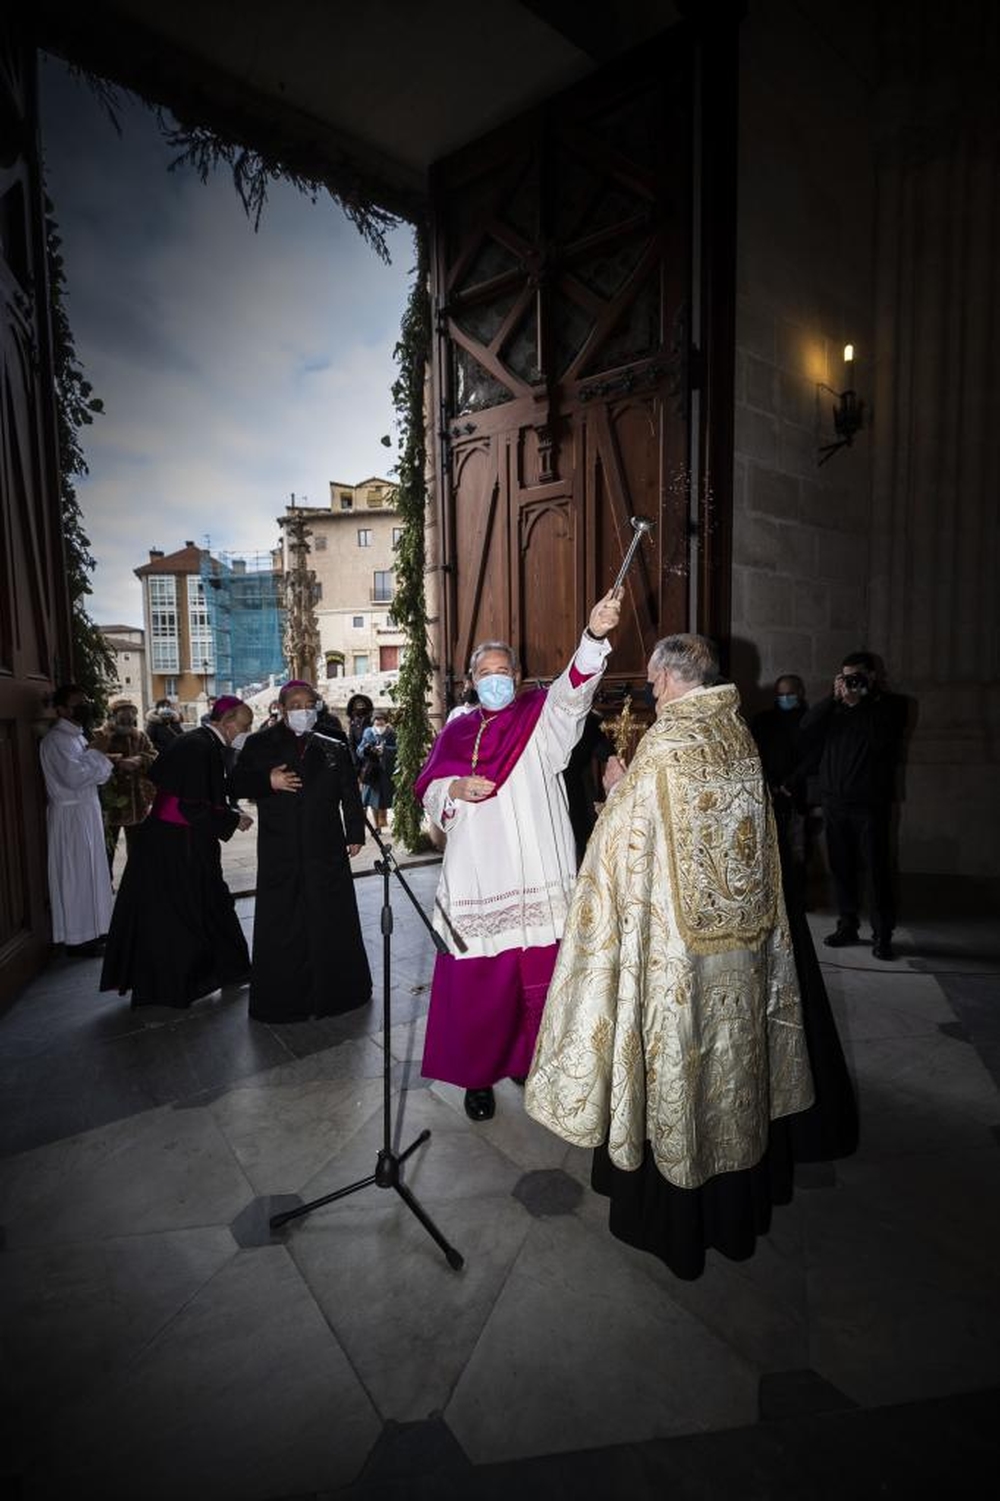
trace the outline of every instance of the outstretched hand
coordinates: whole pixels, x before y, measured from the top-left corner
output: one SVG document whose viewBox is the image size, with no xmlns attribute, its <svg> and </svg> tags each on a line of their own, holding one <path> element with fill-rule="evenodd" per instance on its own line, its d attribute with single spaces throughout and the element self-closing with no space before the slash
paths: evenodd
<svg viewBox="0 0 1000 1501">
<path fill-rule="evenodd" d="M 594 605 L 589 617 L 588 628 L 592 635 L 601 638 L 607 636 L 619 623 L 621 607 L 620 592 L 612 589 Z"/>
</svg>

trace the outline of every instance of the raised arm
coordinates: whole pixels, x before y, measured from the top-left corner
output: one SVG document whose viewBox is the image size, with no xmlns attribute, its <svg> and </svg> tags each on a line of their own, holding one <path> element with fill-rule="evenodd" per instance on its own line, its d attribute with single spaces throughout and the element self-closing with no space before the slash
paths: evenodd
<svg viewBox="0 0 1000 1501">
<path fill-rule="evenodd" d="M 545 756 L 555 771 L 563 771 L 583 729 L 611 649 L 609 634 L 619 622 L 621 603 L 613 589 L 595 604 L 572 660 L 565 670 L 553 683 L 549 690 L 539 723 L 539 731 Z"/>
</svg>

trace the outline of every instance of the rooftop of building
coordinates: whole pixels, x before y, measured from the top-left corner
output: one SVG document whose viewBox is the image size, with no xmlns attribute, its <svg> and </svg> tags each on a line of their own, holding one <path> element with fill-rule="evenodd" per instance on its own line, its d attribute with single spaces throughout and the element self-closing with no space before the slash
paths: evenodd
<svg viewBox="0 0 1000 1501">
<path fill-rule="evenodd" d="M 155 574 L 196 574 L 200 572 L 204 549 L 200 548 L 193 541 L 187 540 L 181 549 L 166 555 L 161 549 L 153 548 L 149 549 L 149 561 L 134 570 L 135 576 L 139 578 Z"/>
</svg>

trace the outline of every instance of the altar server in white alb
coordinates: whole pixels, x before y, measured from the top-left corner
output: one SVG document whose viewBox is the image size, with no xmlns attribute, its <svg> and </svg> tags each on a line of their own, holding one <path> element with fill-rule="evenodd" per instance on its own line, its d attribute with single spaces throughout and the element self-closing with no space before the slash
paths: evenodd
<svg viewBox="0 0 1000 1501">
<path fill-rule="evenodd" d="M 48 797 L 48 878 L 52 915 L 52 937 L 71 957 L 93 957 L 101 951 L 99 941 L 107 932 L 114 903 L 105 847 L 104 827 L 98 790 L 112 775 L 113 760 L 88 746 L 83 732 L 91 711 L 84 691 L 74 684 L 58 686 L 52 698 L 56 719 L 40 745 L 40 756 Z"/>
</svg>

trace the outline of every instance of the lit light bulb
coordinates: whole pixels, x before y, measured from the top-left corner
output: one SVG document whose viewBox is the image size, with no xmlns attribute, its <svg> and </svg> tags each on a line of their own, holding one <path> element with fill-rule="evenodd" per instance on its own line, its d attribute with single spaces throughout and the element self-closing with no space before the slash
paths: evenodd
<svg viewBox="0 0 1000 1501">
<path fill-rule="evenodd" d="M 845 364 L 849 364 L 853 363 L 854 357 L 854 347 L 852 343 L 849 343 L 844 346 L 844 352 L 843 356 Z"/>
</svg>

